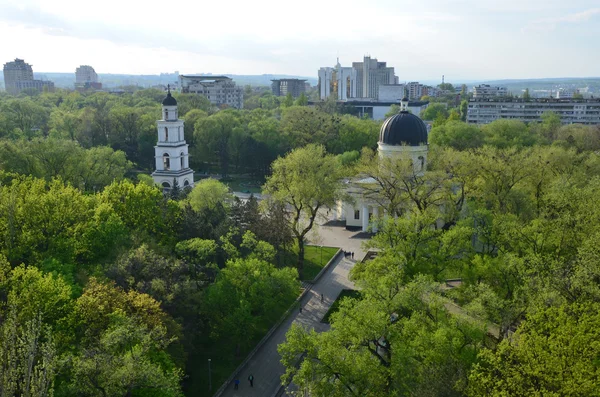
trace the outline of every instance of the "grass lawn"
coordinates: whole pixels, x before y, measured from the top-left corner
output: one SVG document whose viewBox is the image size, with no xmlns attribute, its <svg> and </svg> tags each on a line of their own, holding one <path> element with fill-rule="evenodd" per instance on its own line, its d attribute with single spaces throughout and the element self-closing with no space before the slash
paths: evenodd
<svg viewBox="0 0 600 397">
<path fill-rule="evenodd" d="M 360 292 L 356 290 L 343 289 L 338 296 L 334 302 L 321 321 L 323 323 L 329 323 L 329 317 L 334 313 L 338 311 L 341 299 L 348 297 L 351 298 L 360 298 Z"/>
<path fill-rule="evenodd" d="M 320 246 L 305 245 L 305 251 L 304 275 L 303 280 L 309 281 L 314 279 L 321 270 L 337 252 L 339 248 L 335 247 Z"/>
</svg>

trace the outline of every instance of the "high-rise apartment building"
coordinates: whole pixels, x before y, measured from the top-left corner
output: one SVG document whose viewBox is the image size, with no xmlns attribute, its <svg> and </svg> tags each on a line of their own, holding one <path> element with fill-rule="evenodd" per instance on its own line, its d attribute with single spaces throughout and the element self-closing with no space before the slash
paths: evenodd
<svg viewBox="0 0 600 397">
<path fill-rule="evenodd" d="M 408 98 L 412 100 L 419 100 L 423 95 L 423 90 L 424 86 L 421 83 L 417 82 L 410 82 L 406 84 L 406 86 L 408 94 Z"/>
<path fill-rule="evenodd" d="M 35 80 L 33 74 L 32 66 L 22 60 L 17 58 L 15 61 L 6 63 L 3 68 L 5 87 L 7 92 L 13 95 L 16 95 L 22 91 L 28 89 L 33 89 L 38 91 L 42 91 L 46 87 L 52 91 L 54 88 L 54 83 L 49 81 Z"/>
<path fill-rule="evenodd" d="M 93 88 L 98 89 L 102 88 L 102 84 L 98 82 L 98 76 L 93 67 L 86 65 L 82 65 L 77 68 L 75 73 L 76 77 L 75 86 L 76 89 L 82 89 Z"/>
<path fill-rule="evenodd" d="M 379 92 L 379 86 L 383 84 L 397 84 L 398 82 L 393 67 L 387 67 L 386 62 L 379 62 L 376 58 L 372 60 L 370 56 L 365 56 L 362 62 L 353 62 L 351 67 L 357 70 L 357 98 L 370 98 L 377 99 Z"/>
<path fill-rule="evenodd" d="M 179 75 L 179 85 L 183 93 L 193 93 L 205 96 L 213 104 L 217 106 L 227 106 L 239 109 L 243 108 L 243 88 L 237 87 L 231 78 L 224 76 L 202 75 Z"/>
<path fill-rule="evenodd" d="M 286 96 L 289 92 L 293 98 L 297 98 L 301 96 L 306 90 L 306 80 L 298 79 L 273 79 L 272 82 L 272 91 L 273 95 L 278 96 Z"/>
<path fill-rule="evenodd" d="M 478 99 L 485 99 L 499 97 L 506 97 L 508 94 L 506 87 L 496 86 L 492 86 L 485 84 L 481 84 L 473 87 L 473 98 Z"/>
<path fill-rule="evenodd" d="M 546 98 L 544 99 L 536 99 L 527 101 L 522 99 L 515 99 L 511 100 L 501 99 L 478 100 L 474 99 L 469 102 L 467 112 L 467 122 L 473 124 L 487 124 L 499 119 L 511 119 L 526 122 L 540 122 L 543 113 L 549 111 L 556 113 L 560 117 L 562 124 L 574 124 L 574 123 L 594 125 L 600 124 L 600 99 L 577 100 L 573 99 L 554 99 Z"/>
</svg>

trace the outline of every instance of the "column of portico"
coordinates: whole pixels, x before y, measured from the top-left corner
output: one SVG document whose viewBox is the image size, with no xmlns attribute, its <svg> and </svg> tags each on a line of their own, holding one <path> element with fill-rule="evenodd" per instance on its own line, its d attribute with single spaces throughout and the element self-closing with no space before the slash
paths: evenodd
<svg viewBox="0 0 600 397">
<path fill-rule="evenodd" d="M 369 217 L 369 212 L 368 207 L 367 205 L 363 205 L 362 208 L 362 231 L 364 232 L 368 231 Z"/>
<path fill-rule="evenodd" d="M 378 230 L 377 224 L 378 216 L 378 212 L 379 208 L 378 206 L 374 206 L 373 209 L 373 220 L 374 222 L 373 227 L 373 231 L 375 234 Z"/>
</svg>

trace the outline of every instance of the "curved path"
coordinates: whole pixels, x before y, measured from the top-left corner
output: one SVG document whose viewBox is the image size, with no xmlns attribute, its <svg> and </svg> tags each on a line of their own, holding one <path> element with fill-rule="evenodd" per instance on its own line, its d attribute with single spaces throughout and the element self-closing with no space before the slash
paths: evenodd
<svg viewBox="0 0 600 397">
<path fill-rule="evenodd" d="M 360 246 L 365 239 L 353 238 L 357 233 L 349 232 L 340 227 L 330 227 L 320 226 L 317 233 L 311 240 L 314 244 L 330 246 L 337 246 L 347 251 L 352 251 L 356 254 L 354 260 L 342 256 L 337 259 L 304 297 L 301 302 L 303 309 L 302 313 L 294 311 L 279 327 L 239 373 L 240 385 L 238 390 L 234 390 L 233 383 L 228 384 L 221 396 L 232 397 L 270 397 L 280 388 L 281 384 L 280 376 L 286 371 L 280 361 L 280 356 L 277 350 L 277 346 L 285 341 L 285 335 L 293 322 L 318 331 L 328 330 L 329 325 L 319 322 L 323 317 L 342 289 L 350 289 L 355 286 L 348 278 L 348 273 L 358 259 L 365 255 Z M 255 377 L 254 387 L 250 387 L 247 377 L 251 374 Z M 324 301 L 320 301 L 323 293 Z"/>
</svg>

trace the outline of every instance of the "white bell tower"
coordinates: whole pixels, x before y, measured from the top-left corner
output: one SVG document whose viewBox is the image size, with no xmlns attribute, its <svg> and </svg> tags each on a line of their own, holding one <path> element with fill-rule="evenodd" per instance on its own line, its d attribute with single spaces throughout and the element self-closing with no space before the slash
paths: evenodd
<svg viewBox="0 0 600 397">
<path fill-rule="evenodd" d="M 158 135 L 158 141 L 155 147 L 155 155 L 156 169 L 152 174 L 155 183 L 159 185 L 164 189 L 171 189 L 176 181 L 180 188 L 190 187 L 194 187 L 194 175 L 193 170 L 189 168 L 188 147 L 184 138 L 184 121 L 178 118 L 178 112 L 177 101 L 172 97 L 169 85 L 167 95 L 162 104 L 162 119 L 157 121 Z"/>
</svg>

